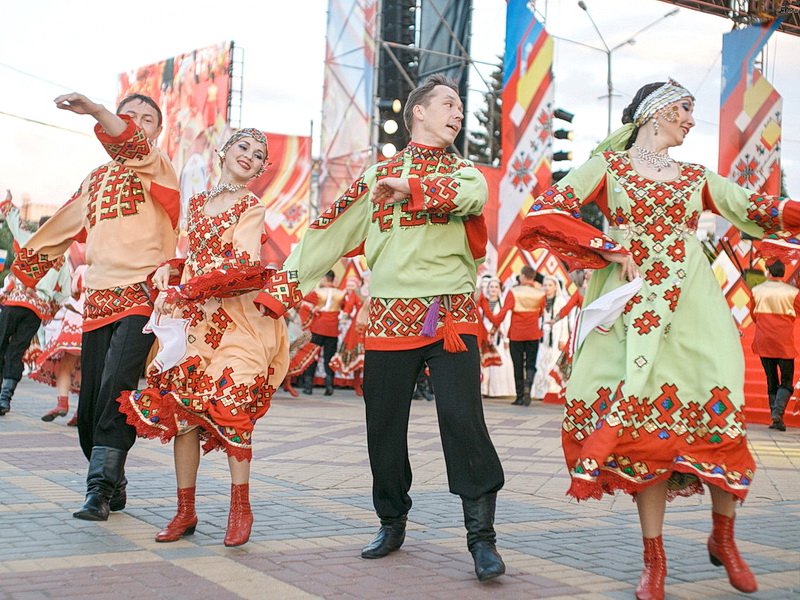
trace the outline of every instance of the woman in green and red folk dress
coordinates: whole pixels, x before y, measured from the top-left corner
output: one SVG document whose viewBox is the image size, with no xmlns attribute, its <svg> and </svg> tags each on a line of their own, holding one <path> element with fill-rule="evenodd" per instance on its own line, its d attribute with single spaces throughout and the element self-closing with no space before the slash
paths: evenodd
<svg viewBox="0 0 800 600">
<path fill-rule="evenodd" d="M 568 494 L 580 500 L 621 491 L 635 495 L 644 541 L 644 569 L 636 594 L 639 599 L 663 598 L 666 563 L 661 537 L 667 500 L 703 492 L 705 483 L 711 494 L 713 527 L 707 546 L 712 564 L 725 566 L 732 586 L 746 593 L 758 589 L 754 575 L 739 554 L 733 535 L 736 502 L 745 499 L 755 470 L 744 423 L 743 358 L 738 334 L 728 307 L 695 234 L 701 211 L 712 210 L 755 238 L 771 234 L 787 237 L 800 230 L 800 204 L 785 199 L 765 196 L 743 188 L 697 164 L 676 161 L 668 155 L 669 148 L 681 145 L 695 124 L 693 95 L 673 80 L 643 86 L 623 113 L 623 126 L 602 143 L 591 159 L 538 197 L 525 218 L 518 245 L 526 250 L 545 246 L 575 268 L 597 268 L 587 290 L 584 306 L 641 275 L 643 281 L 609 331 L 591 331 L 576 352 L 566 395 L 566 414 L 562 430 L 563 449 L 572 480 Z M 581 206 L 594 200 L 611 225 L 607 235 L 580 221 Z"/>
</svg>

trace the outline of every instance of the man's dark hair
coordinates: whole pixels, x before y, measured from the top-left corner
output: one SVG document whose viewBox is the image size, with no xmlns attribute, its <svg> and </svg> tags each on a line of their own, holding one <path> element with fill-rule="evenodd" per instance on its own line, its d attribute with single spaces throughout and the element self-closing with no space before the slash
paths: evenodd
<svg viewBox="0 0 800 600">
<path fill-rule="evenodd" d="M 529 280 L 535 280 L 536 272 L 534 268 L 528 265 L 524 265 L 520 271 L 520 275 L 524 277 Z"/>
<path fill-rule="evenodd" d="M 776 260 L 776 261 L 766 267 L 772 277 L 782 278 L 785 274 L 785 265 L 780 261 Z"/>
<path fill-rule="evenodd" d="M 430 97 L 435 87 L 439 85 L 444 85 L 454 90 L 457 96 L 459 96 L 459 88 L 455 81 L 451 78 L 440 73 L 429 75 L 422 84 L 410 92 L 403 110 L 403 116 L 404 124 L 408 132 L 411 133 L 413 121 L 413 107 L 417 105 L 428 106 L 430 102 Z"/>
<path fill-rule="evenodd" d="M 324 278 L 332 282 L 335 278 L 335 274 L 333 270 L 329 270 L 324 276 Z"/>
<path fill-rule="evenodd" d="M 142 94 L 132 94 L 127 96 L 121 100 L 117 108 L 117 114 L 119 114 L 127 103 L 138 100 L 154 108 L 157 114 L 158 121 L 156 126 L 161 127 L 163 119 L 161 110 L 157 103 L 150 97 Z"/>
</svg>

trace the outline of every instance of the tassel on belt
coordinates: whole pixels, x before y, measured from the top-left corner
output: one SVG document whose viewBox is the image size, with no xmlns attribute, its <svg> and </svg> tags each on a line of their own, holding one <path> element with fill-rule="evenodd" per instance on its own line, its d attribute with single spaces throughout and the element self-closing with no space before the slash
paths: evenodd
<svg viewBox="0 0 800 600">
<path fill-rule="evenodd" d="M 442 313 L 444 313 L 443 330 L 443 336 L 444 350 L 451 353 L 466 352 L 467 348 L 463 341 L 456 330 L 452 309 L 451 295 L 443 295 L 435 298 L 426 313 L 421 334 L 427 337 L 436 337 L 438 326 Z"/>
</svg>

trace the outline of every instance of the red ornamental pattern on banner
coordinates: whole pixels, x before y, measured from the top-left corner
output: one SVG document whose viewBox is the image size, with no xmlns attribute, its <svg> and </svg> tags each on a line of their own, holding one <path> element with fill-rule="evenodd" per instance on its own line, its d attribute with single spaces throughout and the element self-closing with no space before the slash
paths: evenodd
<svg viewBox="0 0 800 600">
<path fill-rule="evenodd" d="M 499 182 L 495 244 L 497 248 L 497 275 L 504 281 L 509 280 L 523 265 L 538 262 L 532 256 L 517 249 L 516 244 L 521 221 L 535 198 L 550 185 L 551 174 L 553 90 L 552 81 L 553 40 L 533 15 L 524 0 L 509 0 L 507 8 L 507 23 L 503 89 L 502 94 L 502 141 L 503 153 L 502 176 Z"/>
<path fill-rule="evenodd" d="M 723 72 L 723 88 L 721 93 L 719 172 L 746 188 L 777 196 L 780 192 L 780 161 L 782 97 L 754 66 L 755 59 L 779 24 L 780 19 L 772 22 L 731 31 L 723 36 L 722 68 Z"/>
<path fill-rule="evenodd" d="M 755 66 L 755 59 L 781 21 L 777 21 L 735 30 L 724 35 L 722 56 L 723 86 L 721 97 L 718 171 L 743 187 L 772 195 L 780 195 L 780 158 L 782 98 Z M 733 255 L 721 251 L 712 265 L 735 319 L 741 327 L 751 323 L 748 304 L 751 294 L 742 277 L 742 270 L 751 266 L 752 243 L 741 239 L 739 231 L 731 227 L 724 237 Z"/>
</svg>

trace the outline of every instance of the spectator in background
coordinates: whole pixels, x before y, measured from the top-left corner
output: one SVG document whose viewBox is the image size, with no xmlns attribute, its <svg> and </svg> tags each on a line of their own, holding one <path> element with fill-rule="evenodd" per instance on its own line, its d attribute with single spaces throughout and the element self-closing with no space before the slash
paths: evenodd
<svg viewBox="0 0 800 600">
<path fill-rule="evenodd" d="M 551 374 L 556 367 L 561 354 L 566 348 L 569 336 L 569 322 L 565 319 L 555 320 L 567 303 L 561 281 L 552 276 L 546 276 L 544 280 L 545 304 L 543 312 L 542 338 L 538 348 L 536 370 L 531 390 L 531 394 L 534 399 L 542 400 L 550 393 L 559 394 L 561 377 L 554 378 Z"/>
<path fill-rule="evenodd" d="M 800 310 L 800 289 L 781 281 L 785 274 L 785 266 L 781 261 L 770 258 L 767 262 L 768 280 L 752 288 L 751 312 L 755 325 L 755 333 L 752 345 L 753 352 L 759 356 L 766 375 L 768 394 L 772 423 L 768 428 L 782 431 L 786 430 L 783 418 L 788 401 L 794 389 L 794 361 L 797 354 L 794 342 L 794 325 Z"/>
<path fill-rule="evenodd" d="M 496 328 L 500 326 L 508 313 L 512 314 L 508 333 L 510 354 L 513 363 L 516 398 L 511 404 L 529 406 L 531 401 L 531 387 L 536 371 L 536 361 L 539 343 L 542 336 L 540 320 L 545 303 L 545 294 L 539 285 L 543 279 L 531 266 L 526 265 L 521 268 L 519 275 L 519 284 L 511 288 L 507 294 L 500 312 L 488 317 Z"/>
<path fill-rule="evenodd" d="M 515 395 L 514 369 L 509 347 L 508 332 L 511 316 L 507 315 L 497 328 L 489 318 L 501 312 L 505 297 L 502 292 L 502 284 L 499 278 L 490 277 L 486 286 L 486 294 L 480 296 L 478 302 L 483 324 L 487 332 L 487 340 L 494 349 L 500 364 L 487 365 L 482 363 L 482 378 L 481 389 L 483 397 L 506 397 Z"/>
<path fill-rule="evenodd" d="M 80 362 L 84 296 L 83 291 L 83 274 L 87 265 L 79 265 L 72 274 L 71 296 L 64 301 L 55 317 L 43 327 L 45 338 L 42 351 L 36 359 L 35 364 L 29 375 L 31 379 L 56 387 L 57 405 L 41 417 L 43 421 L 49 422 L 69 412 L 69 392 L 80 393 Z M 67 424 L 71 426 L 77 425 L 77 412 Z"/>
<path fill-rule="evenodd" d="M 333 271 L 328 271 L 323 277 L 318 287 L 310 292 L 304 299 L 305 303 L 311 307 L 312 317 L 310 328 L 312 335 L 311 342 L 321 348 L 325 373 L 325 390 L 324 395 L 329 396 L 333 394 L 333 386 L 334 372 L 330 365 L 331 360 L 337 351 L 339 332 L 339 316 L 344 304 L 345 292 L 335 287 L 335 275 Z M 314 361 L 301 376 L 304 394 L 313 394 L 313 381 L 318 362 Z"/>
</svg>

